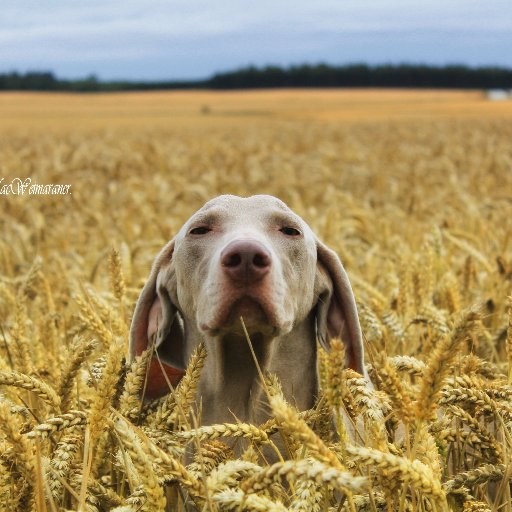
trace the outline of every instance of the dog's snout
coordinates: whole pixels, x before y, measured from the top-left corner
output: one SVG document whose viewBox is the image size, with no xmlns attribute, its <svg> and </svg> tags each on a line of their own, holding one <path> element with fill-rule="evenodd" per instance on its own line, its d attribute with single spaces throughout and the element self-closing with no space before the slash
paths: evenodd
<svg viewBox="0 0 512 512">
<path fill-rule="evenodd" d="M 231 242 L 221 253 L 221 264 L 225 272 L 235 281 L 254 281 L 262 278 L 269 272 L 271 265 L 271 256 L 268 250 L 259 242 L 251 240 L 240 240 Z"/>
</svg>

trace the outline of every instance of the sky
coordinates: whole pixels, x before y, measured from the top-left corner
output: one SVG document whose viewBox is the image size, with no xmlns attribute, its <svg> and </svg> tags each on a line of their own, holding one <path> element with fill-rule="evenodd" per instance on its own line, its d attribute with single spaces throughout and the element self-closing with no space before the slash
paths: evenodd
<svg viewBox="0 0 512 512">
<path fill-rule="evenodd" d="M 59 78 L 76 78 L 94 74 L 101 79 L 168 80 L 205 78 L 216 72 L 231 70 L 249 65 L 288 65 L 323 62 L 336 65 L 358 62 L 377 63 L 409 63 L 487 65 L 512 66 L 512 0 L 286 0 L 211 0 L 0 0 L 0 72 L 38 70 L 53 71 Z"/>
</svg>

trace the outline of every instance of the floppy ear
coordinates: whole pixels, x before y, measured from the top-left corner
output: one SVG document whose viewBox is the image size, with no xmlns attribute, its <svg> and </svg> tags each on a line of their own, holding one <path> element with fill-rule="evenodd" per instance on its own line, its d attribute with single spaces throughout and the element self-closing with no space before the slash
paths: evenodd
<svg viewBox="0 0 512 512">
<path fill-rule="evenodd" d="M 316 295 L 318 299 L 317 308 L 317 335 L 321 344 L 328 351 L 330 347 L 330 340 L 334 338 L 341 338 L 345 345 L 347 366 L 361 374 L 367 376 L 364 366 L 364 353 L 361 330 L 354 295 L 347 275 L 337 254 L 317 239 L 317 266 L 315 286 Z"/>
<path fill-rule="evenodd" d="M 184 374 L 183 348 L 184 340 L 183 324 L 176 307 L 171 300 L 168 287 L 175 286 L 176 282 L 171 262 L 174 246 L 174 239 L 166 245 L 155 259 L 148 279 L 140 295 L 135 308 L 130 329 L 130 360 L 154 344 L 154 354 L 149 364 L 145 394 L 146 398 L 155 398 L 170 392 L 167 380 L 175 387 Z"/>
</svg>

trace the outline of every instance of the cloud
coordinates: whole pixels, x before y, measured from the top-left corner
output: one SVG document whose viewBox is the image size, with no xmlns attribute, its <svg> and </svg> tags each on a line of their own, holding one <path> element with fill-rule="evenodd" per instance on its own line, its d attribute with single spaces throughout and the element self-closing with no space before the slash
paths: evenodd
<svg viewBox="0 0 512 512">
<path fill-rule="evenodd" d="M 250 63 L 274 62 L 284 64 L 312 59 L 341 62 L 359 60 L 424 60 L 436 62 L 456 59 L 462 62 L 475 63 L 493 62 L 512 65 L 512 54 L 504 49 L 512 43 L 512 3 L 507 0 L 462 0 L 419 2 L 400 0 L 370 0 L 363 2 L 352 0 L 296 0 L 292 2 L 262 0 L 258 2 L 218 0 L 214 3 L 204 0 L 126 0 L 74 2 L 67 0 L 29 1 L 3 0 L 0 22 L 0 61 L 3 67 L 22 69 L 35 68 L 53 69 L 63 75 L 81 75 L 95 70 L 103 77 L 169 77 L 204 76 L 217 70 Z"/>
</svg>

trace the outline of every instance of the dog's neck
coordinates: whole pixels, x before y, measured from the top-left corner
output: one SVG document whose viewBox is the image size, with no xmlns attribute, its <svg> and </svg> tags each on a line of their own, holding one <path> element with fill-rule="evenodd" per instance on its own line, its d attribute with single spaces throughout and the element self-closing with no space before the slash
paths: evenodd
<svg viewBox="0 0 512 512">
<path fill-rule="evenodd" d="M 263 423 L 269 416 L 269 409 L 266 396 L 254 358 L 256 357 L 261 373 L 269 372 L 274 374 L 279 378 L 286 399 L 301 411 L 312 407 L 318 386 L 316 363 L 315 321 L 312 315 L 294 327 L 288 334 L 276 337 L 266 337 L 260 334 L 250 335 L 250 343 L 244 334 L 228 334 L 212 337 L 201 336 L 208 353 L 198 389 L 198 400 L 202 401 L 201 423 L 205 425 L 239 420 L 244 422 Z"/>
</svg>

